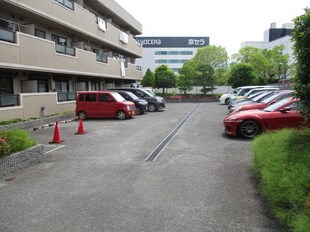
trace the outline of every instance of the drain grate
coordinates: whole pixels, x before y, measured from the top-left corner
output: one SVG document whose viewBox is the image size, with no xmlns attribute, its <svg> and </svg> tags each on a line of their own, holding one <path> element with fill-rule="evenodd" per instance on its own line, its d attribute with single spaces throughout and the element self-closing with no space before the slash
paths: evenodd
<svg viewBox="0 0 310 232">
<path fill-rule="evenodd" d="M 145 160 L 146 161 L 155 161 L 160 154 L 161 152 L 168 143 L 172 140 L 175 135 L 180 129 L 188 120 L 195 111 L 199 106 L 199 104 L 184 118 L 170 134 L 157 146 Z"/>
</svg>

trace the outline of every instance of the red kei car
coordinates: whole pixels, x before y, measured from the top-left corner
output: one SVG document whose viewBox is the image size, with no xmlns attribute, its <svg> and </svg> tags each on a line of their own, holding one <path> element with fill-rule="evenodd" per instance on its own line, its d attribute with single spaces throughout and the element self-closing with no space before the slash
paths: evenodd
<svg viewBox="0 0 310 232">
<path fill-rule="evenodd" d="M 275 103 L 285 98 L 290 97 L 293 95 L 293 91 L 291 90 L 283 90 L 278 93 L 271 96 L 265 99 L 260 102 L 256 102 L 245 105 L 240 106 L 235 108 L 233 106 L 229 111 L 230 115 L 231 114 L 242 111 L 256 109 L 263 109 L 270 105 Z"/>
<path fill-rule="evenodd" d="M 299 114 L 298 109 L 301 107 L 298 103 L 300 99 L 294 99 L 291 97 L 282 100 L 271 105 L 262 110 L 251 110 L 243 111 L 226 116 L 223 122 L 225 127 L 225 133 L 230 136 L 235 136 L 239 135 L 246 138 L 252 138 L 259 134 L 268 130 L 273 130 L 285 128 L 296 128 L 302 126 L 304 122 L 310 126 L 310 121 L 305 122 L 303 117 Z"/>
</svg>

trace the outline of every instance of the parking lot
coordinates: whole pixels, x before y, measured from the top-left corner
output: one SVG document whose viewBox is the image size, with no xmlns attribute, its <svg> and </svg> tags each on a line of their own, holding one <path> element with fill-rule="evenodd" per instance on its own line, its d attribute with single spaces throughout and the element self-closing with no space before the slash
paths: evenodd
<svg viewBox="0 0 310 232">
<path fill-rule="evenodd" d="M 49 127 L 39 130 L 29 130 L 32 136 L 40 143 L 45 144 L 48 151 L 44 163 L 15 174 L 15 178 L 0 187 L 0 231 L 187 231 L 282 231 L 276 221 L 270 217 L 267 207 L 259 195 L 257 182 L 251 169 L 251 141 L 224 136 L 223 119 L 227 112 L 227 106 L 215 103 L 169 103 L 164 111 L 139 115 L 129 120 L 101 119 L 85 120 L 83 124 L 86 134 L 77 136 L 78 121 L 59 124 L 61 137 L 65 141 L 58 145 L 48 145 L 53 138 L 54 127 Z M 153 151 L 157 151 L 155 159 L 148 159 Z M 164 138 L 171 138 L 170 142 Z"/>
</svg>

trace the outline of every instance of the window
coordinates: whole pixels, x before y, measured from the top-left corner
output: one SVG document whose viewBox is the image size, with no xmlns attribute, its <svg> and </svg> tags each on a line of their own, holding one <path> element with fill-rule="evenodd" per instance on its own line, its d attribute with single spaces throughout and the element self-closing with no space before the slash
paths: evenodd
<svg viewBox="0 0 310 232">
<path fill-rule="evenodd" d="M 52 42 L 53 40 L 56 44 L 60 44 L 66 46 L 67 44 L 67 39 L 63 37 L 56 35 L 52 35 Z"/>
<path fill-rule="evenodd" d="M 84 101 L 84 94 L 79 94 L 79 101 Z"/>
<path fill-rule="evenodd" d="M 167 51 L 155 51 L 155 55 L 167 55 Z"/>
<path fill-rule="evenodd" d="M 68 8 L 72 10 L 74 10 L 74 2 L 73 4 L 72 0 L 55 0 L 55 1 Z"/>
<path fill-rule="evenodd" d="M 9 28 L 9 24 L 7 20 L 0 18 L 0 28 L 7 29 Z"/>
<path fill-rule="evenodd" d="M 168 60 L 164 59 L 158 59 L 154 61 L 156 62 L 155 63 L 163 64 L 168 63 Z"/>
<path fill-rule="evenodd" d="M 96 94 L 86 94 L 85 97 L 85 101 L 88 102 L 96 102 Z"/>
<path fill-rule="evenodd" d="M 155 55 L 193 55 L 193 52 L 191 51 L 155 51 Z"/>
<path fill-rule="evenodd" d="M 10 78 L 0 75 L 1 79 L 0 77 L 0 94 L 13 94 L 13 80 L 14 79 Z"/>
<path fill-rule="evenodd" d="M 35 36 L 41 38 L 45 39 L 46 38 L 46 34 L 45 31 L 39 29 L 35 29 Z"/>
<path fill-rule="evenodd" d="M 171 51 L 170 50 L 169 55 L 178 55 L 180 53 L 177 51 Z"/>
<path fill-rule="evenodd" d="M 48 92 L 48 80 L 37 80 L 38 86 L 38 92 Z"/>
<path fill-rule="evenodd" d="M 181 55 L 192 55 L 194 53 L 191 51 L 181 51 Z"/>
<path fill-rule="evenodd" d="M 56 92 L 61 93 L 65 93 L 69 92 L 69 82 L 67 81 L 55 81 Z"/>
<path fill-rule="evenodd" d="M 99 101 L 102 102 L 108 102 L 107 99 L 111 99 L 111 96 L 107 94 L 99 94 Z"/>
</svg>

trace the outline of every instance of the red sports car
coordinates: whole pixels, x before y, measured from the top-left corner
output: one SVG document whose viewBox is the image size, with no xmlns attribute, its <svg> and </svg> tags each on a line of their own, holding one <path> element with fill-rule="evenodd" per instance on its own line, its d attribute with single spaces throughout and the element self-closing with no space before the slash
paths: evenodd
<svg viewBox="0 0 310 232">
<path fill-rule="evenodd" d="M 269 130 L 273 130 L 285 128 L 293 128 L 303 126 L 304 118 L 299 114 L 298 109 L 301 107 L 298 103 L 300 99 L 294 99 L 291 97 L 282 100 L 273 104 L 262 110 L 249 110 L 243 111 L 233 114 L 226 116 L 223 122 L 225 127 L 225 132 L 227 135 L 234 136 L 240 135 L 246 138 L 252 138 L 262 132 Z M 310 125 L 310 120 L 306 124 Z"/>
<path fill-rule="evenodd" d="M 230 115 L 231 114 L 242 111 L 256 109 L 263 109 L 272 104 L 281 100 L 285 98 L 290 97 L 293 95 L 293 91 L 291 90 L 283 90 L 278 93 L 271 96 L 265 99 L 260 102 L 256 102 L 245 105 L 240 106 L 235 108 L 233 106 L 229 111 Z"/>
</svg>

